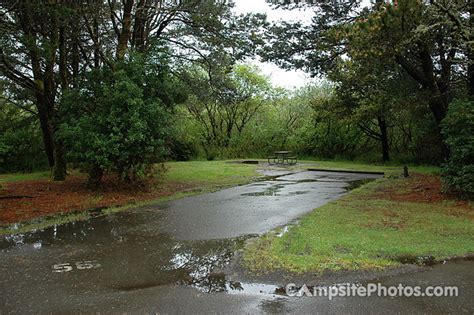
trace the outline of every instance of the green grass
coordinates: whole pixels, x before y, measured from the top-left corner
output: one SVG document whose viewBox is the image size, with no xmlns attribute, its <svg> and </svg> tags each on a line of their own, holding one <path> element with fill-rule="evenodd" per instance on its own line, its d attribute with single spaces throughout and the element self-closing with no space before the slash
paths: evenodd
<svg viewBox="0 0 474 315">
<path fill-rule="evenodd" d="M 474 226 L 472 211 L 460 212 L 453 202 L 424 203 L 398 202 L 373 197 L 373 192 L 380 187 L 387 185 L 403 186 L 403 179 L 381 179 L 355 190 L 345 197 L 319 208 L 302 218 L 299 223 L 289 228 L 288 232 L 279 237 L 275 230 L 247 245 L 243 258 L 244 265 L 253 271 L 259 273 L 271 270 L 283 270 L 295 273 L 366 269 L 376 269 L 399 265 L 400 258 L 432 255 L 437 259 L 474 253 Z"/>
<path fill-rule="evenodd" d="M 248 182 L 249 180 L 258 176 L 259 175 L 256 171 L 258 165 L 254 165 L 235 163 L 228 163 L 232 161 L 189 161 L 187 162 L 170 162 L 166 164 L 167 171 L 164 175 L 164 181 L 170 181 L 192 183 L 211 185 L 221 185 L 225 186 L 230 185 L 236 185 Z"/>
<path fill-rule="evenodd" d="M 24 181 L 31 180 L 46 179 L 50 177 L 50 172 L 48 171 L 41 171 L 43 172 L 23 173 L 22 173 L 0 174 L 0 184 L 4 183 L 13 182 Z"/>
<path fill-rule="evenodd" d="M 348 161 L 318 161 L 309 159 L 301 161 L 307 163 L 315 163 L 314 168 L 337 170 L 360 171 L 384 172 L 388 175 L 397 175 L 403 173 L 403 165 L 399 164 L 369 164 L 360 162 Z M 407 165 L 409 172 L 415 172 L 425 174 L 440 174 L 440 168 L 435 166 L 415 165 Z"/>
</svg>

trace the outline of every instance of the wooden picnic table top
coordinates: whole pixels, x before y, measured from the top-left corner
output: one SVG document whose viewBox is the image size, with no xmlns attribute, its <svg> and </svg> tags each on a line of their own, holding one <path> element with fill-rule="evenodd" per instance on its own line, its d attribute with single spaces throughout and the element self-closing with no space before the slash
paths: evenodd
<svg viewBox="0 0 474 315">
<path fill-rule="evenodd" d="M 288 154 L 292 152 L 293 151 L 275 151 L 274 153 L 277 155 Z"/>
</svg>

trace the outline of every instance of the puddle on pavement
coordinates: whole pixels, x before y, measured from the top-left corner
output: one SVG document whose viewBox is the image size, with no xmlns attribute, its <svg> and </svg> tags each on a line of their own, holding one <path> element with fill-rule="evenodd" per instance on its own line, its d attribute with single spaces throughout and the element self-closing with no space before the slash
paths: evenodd
<svg viewBox="0 0 474 315">
<path fill-rule="evenodd" d="M 279 291 L 277 286 L 229 281 L 224 273 L 220 272 L 231 260 L 236 252 L 243 247 L 245 241 L 253 235 L 232 239 L 197 241 L 179 241 L 164 233 L 148 233 L 144 231 L 142 236 L 135 229 L 129 230 L 128 224 L 133 225 L 138 223 L 127 221 L 119 215 L 113 215 L 109 217 L 100 217 L 84 221 L 68 223 L 29 233 L 3 236 L 0 240 L 1 255 L 14 252 L 35 254 L 49 260 L 51 265 L 64 261 L 75 261 L 83 259 L 93 259 L 101 264 L 101 268 L 82 275 L 80 280 L 85 284 L 100 278 L 104 281 L 101 285 L 114 291 L 133 291 L 165 285 L 181 285 L 190 286 L 207 293 L 224 292 L 231 294 L 275 294 Z M 73 254 L 67 258 L 59 258 L 49 253 L 66 244 L 71 247 L 71 253 L 84 251 L 79 258 Z M 70 274 L 63 273 L 64 278 Z M 30 264 L 34 264 L 33 258 Z M 52 277 L 52 273 L 47 274 Z"/>
<path fill-rule="evenodd" d="M 281 189 L 285 187 L 285 185 L 279 184 L 277 185 L 273 185 L 269 187 L 264 189 L 263 191 L 258 192 L 244 193 L 240 195 L 244 196 L 279 196 L 281 191 Z"/>
<path fill-rule="evenodd" d="M 307 194 L 312 192 L 309 190 L 300 190 L 292 191 L 285 193 L 282 192 L 283 189 L 288 186 L 309 183 L 330 183 L 341 182 L 343 181 L 330 180 L 308 179 L 304 179 L 291 181 L 285 180 L 281 180 L 277 178 L 274 181 L 283 183 L 274 184 L 270 186 L 265 188 L 261 191 L 254 192 L 242 193 L 241 196 L 252 196 L 256 197 L 261 196 L 287 196 L 302 195 Z M 354 189 L 358 188 L 370 182 L 375 180 L 373 177 L 368 179 L 363 179 L 347 181 L 347 185 L 341 187 L 346 191 L 350 191 Z M 249 186 L 267 186 L 269 183 L 256 183 Z M 318 187 L 309 187 L 314 190 L 318 190 Z"/>
<path fill-rule="evenodd" d="M 226 285 L 226 292 L 230 294 L 244 294 L 257 295 L 261 294 L 266 295 L 285 295 L 285 288 L 280 286 L 266 284 L 256 283 L 247 283 L 243 282 L 229 281 Z"/>
</svg>

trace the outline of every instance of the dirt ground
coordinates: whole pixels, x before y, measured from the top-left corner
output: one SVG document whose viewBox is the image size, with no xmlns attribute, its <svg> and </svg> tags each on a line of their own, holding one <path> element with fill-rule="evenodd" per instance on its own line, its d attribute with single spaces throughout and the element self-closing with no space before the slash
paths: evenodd
<svg viewBox="0 0 474 315">
<path fill-rule="evenodd" d="M 380 188 L 374 196 L 376 198 L 384 199 L 401 202 L 430 203 L 439 203 L 445 201 L 450 203 L 451 207 L 447 208 L 451 215 L 458 216 L 469 217 L 474 219 L 474 208 L 469 201 L 457 199 L 455 196 L 448 195 L 442 192 L 442 185 L 440 177 L 434 175 L 414 174 L 407 179 L 403 179 L 403 183 L 396 183 L 387 187 Z"/>
<path fill-rule="evenodd" d="M 55 182 L 48 180 L 32 180 L 15 182 L 3 184 L 0 193 L 0 223 L 1 225 L 29 220 L 38 217 L 58 213 L 89 209 L 107 206 L 119 206 L 136 202 L 155 199 L 164 196 L 168 196 L 175 193 L 192 189 L 192 185 L 184 183 L 167 183 L 149 182 L 144 185 L 120 184 L 116 178 L 111 177 L 104 179 L 104 185 L 98 190 L 91 190 L 85 184 L 86 180 L 83 176 L 73 175 L 63 182 Z"/>
</svg>

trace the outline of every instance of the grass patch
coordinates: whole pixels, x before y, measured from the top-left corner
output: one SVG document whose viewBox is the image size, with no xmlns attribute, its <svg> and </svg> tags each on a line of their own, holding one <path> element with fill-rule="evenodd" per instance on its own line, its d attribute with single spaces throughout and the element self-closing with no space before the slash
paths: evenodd
<svg viewBox="0 0 474 315">
<path fill-rule="evenodd" d="M 379 179 L 360 188 L 345 197 L 319 208 L 302 218 L 297 225 L 289 227 L 288 232 L 279 237 L 276 232 L 269 233 L 247 245 L 242 259 L 246 267 L 255 272 L 283 270 L 297 273 L 365 269 L 378 269 L 398 265 L 405 257 L 433 256 L 437 259 L 474 253 L 474 222 L 472 204 L 464 205 L 462 209 L 455 201 L 427 202 L 405 202 L 388 198 L 381 190 L 392 189 L 392 193 L 405 190 L 408 179 Z"/>
<path fill-rule="evenodd" d="M 0 184 L 4 183 L 13 182 L 25 181 L 32 180 L 46 179 L 50 177 L 50 172 L 48 171 L 42 171 L 44 172 L 23 173 L 22 173 L 0 174 Z"/>
<path fill-rule="evenodd" d="M 235 163 L 228 163 L 231 161 L 189 161 L 185 162 L 170 162 L 166 164 L 167 171 L 164 175 L 164 181 L 170 181 L 192 183 L 211 185 L 236 185 L 248 182 L 249 179 L 257 177 L 259 175 L 256 171 L 258 165 L 254 165 Z"/>
<path fill-rule="evenodd" d="M 403 174 L 403 165 L 399 164 L 370 164 L 358 162 L 350 161 L 325 161 L 305 160 L 301 162 L 310 163 L 308 162 L 314 163 L 316 168 L 332 170 L 360 171 L 375 172 L 383 172 L 387 175 L 398 175 Z M 440 174 L 440 168 L 435 166 L 419 165 L 407 165 L 408 169 L 410 173 L 416 173 L 436 175 Z"/>
</svg>

